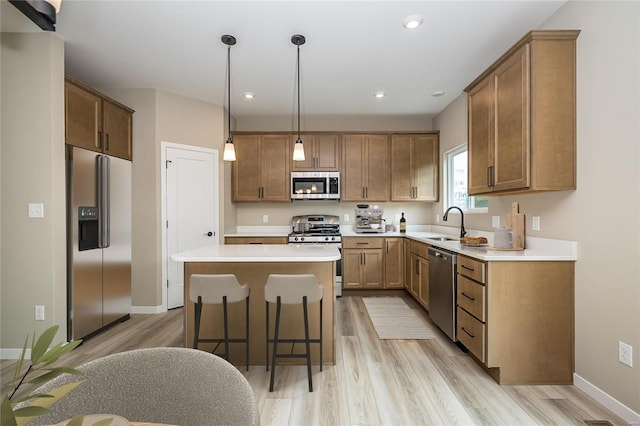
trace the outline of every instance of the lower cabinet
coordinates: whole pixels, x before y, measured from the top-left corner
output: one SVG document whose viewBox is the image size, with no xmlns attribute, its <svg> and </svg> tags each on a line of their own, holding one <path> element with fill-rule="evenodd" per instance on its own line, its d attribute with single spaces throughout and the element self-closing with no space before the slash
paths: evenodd
<svg viewBox="0 0 640 426">
<path fill-rule="evenodd" d="M 412 268 L 411 270 L 412 265 L 411 252 L 410 247 L 411 249 L 411 240 L 405 238 L 403 242 L 404 247 L 403 252 L 404 250 L 404 287 L 406 291 L 410 292 L 410 288 L 412 273 Z"/>
<path fill-rule="evenodd" d="M 383 248 L 384 238 L 368 237 L 343 238 L 342 247 L 342 263 L 343 285 L 343 289 L 382 289 L 384 286 L 383 271 L 384 273 L 384 253 Z"/>
<path fill-rule="evenodd" d="M 414 298 L 426 309 L 429 310 L 429 264 L 427 256 L 428 245 L 426 244 L 415 241 L 410 241 L 411 276 L 410 280 L 409 291 Z"/>
<path fill-rule="evenodd" d="M 384 289 L 402 289 L 404 285 L 404 238 L 385 238 L 384 249 L 385 250 L 384 259 Z"/>
</svg>

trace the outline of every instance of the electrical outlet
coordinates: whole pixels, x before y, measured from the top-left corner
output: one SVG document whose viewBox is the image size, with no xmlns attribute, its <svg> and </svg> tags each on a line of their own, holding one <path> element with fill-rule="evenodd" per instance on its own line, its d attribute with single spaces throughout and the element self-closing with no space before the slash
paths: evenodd
<svg viewBox="0 0 640 426">
<path fill-rule="evenodd" d="M 269 221 L 269 216 L 266 214 L 264 214 L 263 217 L 263 223 L 268 223 Z"/>
<path fill-rule="evenodd" d="M 440 215 L 438 214 L 436 214 L 436 222 L 440 222 Z"/>
<path fill-rule="evenodd" d="M 540 217 L 538 216 L 532 216 L 532 230 L 535 231 L 540 231 Z"/>
<path fill-rule="evenodd" d="M 35 320 L 42 321 L 44 321 L 44 306 L 42 305 L 35 305 Z"/>
<path fill-rule="evenodd" d="M 500 226 L 500 216 L 492 216 L 492 227 L 495 228 L 499 228 Z"/>
<path fill-rule="evenodd" d="M 621 341 L 619 341 L 619 361 L 622 363 L 631 367 L 633 366 L 632 358 L 632 346 L 625 343 Z"/>
<path fill-rule="evenodd" d="M 43 203 L 29 203 L 28 206 L 28 212 L 29 218 L 44 218 Z"/>
<path fill-rule="evenodd" d="M 350 216 L 349 213 L 344 213 L 343 215 L 343 219 L 346 223 L 347 222 L 350 220 Z"/>
</svg>

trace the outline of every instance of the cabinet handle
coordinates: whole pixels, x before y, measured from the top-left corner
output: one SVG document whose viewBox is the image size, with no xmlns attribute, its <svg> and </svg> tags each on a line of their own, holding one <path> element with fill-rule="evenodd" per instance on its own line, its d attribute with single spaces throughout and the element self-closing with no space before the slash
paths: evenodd
<svg viewBox="0 0 640 426">
<path fill-rule="evenodd" d="M 366 255 L 364 252 L 362 255 L 363 261 L 363 265 L 366 265 Z"/>
<path fill-rule="evenodd" d="M 474 335 L 470 332 L 464 327 L 461 327 L 462 331 L 463 331 L 472 338 L 475 338 L 475 335 Z"/>
<path fill-rule="evenodd" d="M 103 134 L 100 130 L 98 133 L 98 148 L 102 149 L 102 140 Z"/>
<path fill-rule="evenodd" d="M 370 243 L 368 242 L 356 242 L 357 245 L 367 245 Z"/>
<path fill-rule="evenodd" d="M 364 186 L 363 188 L 362 186 L 361 190 L 361 194 L 363 199 L 365 198 Z"/>
<path fill-rule="evenodd" d="M 416 262 L 416 275 L 420 275 L 419 260 L 416 259 L 415 264 Z"/>
<path fill-rule="evenodd" d="M 464 292 L 462 292 L 461 295 L 472 301 L 473 301 L 477 300 L 473 297 L 468 295 Z"/>
<path fill-rule="evenodd" d="M 487 187 L 491 187 L 491 167 L 487 167 L 487 173 L 486 177 L 487 181 Z"/>
<path fill-rule="evenodd" d="M 386 245 L 386 252 L 388 255 L 389 251 L 389 243 L 387 240 Z"/>
<path fill-rule="evenodd" d="M 107 133 L 105 133 L 106 143 L 106 147 L 105 147 L 108 152 L 110 148 L 110 145 L 109 140 L 110 142 L 109 134 Z"/>
<path fill-rule="evenodd" d="M 464 269 L 468 270 L 469 271 L 473 271 L 471 272 L 475 271 L 475 269 L 471 267 L 469 267 L 463 264 L 459 265 Z"/>
</svg>

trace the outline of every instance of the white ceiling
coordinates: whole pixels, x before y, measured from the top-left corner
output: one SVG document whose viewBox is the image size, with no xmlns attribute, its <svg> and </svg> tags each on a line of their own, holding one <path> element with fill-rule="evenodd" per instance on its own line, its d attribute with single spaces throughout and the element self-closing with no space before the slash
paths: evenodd
<svg viewBox="0 0 640 426">
<path fill-rule="evenodd" d="M 290 41 L 292 34 L 303 34 L 307 40 L 300 50 L 302 115 L 434 115 L 446 107 L 480 73 L 529 30 L 537 28 L 566 1 L 240 1 L 64 0 L 55 31 L 65 42 L 66 74 L 96 88 L 153 88 L 225 106 L 226 70 L 226 46 L 219 40 L 222 34 L 231 34 L 237 38 L 237 44 L 231 48 L 232 112 L 236 118 L 263 115 L 290 115 L 295 113 L 296 48 Z M 402 25 L 403 18 L 415 14 L 423 15 L 425 23 L 416 30 L 406 30 Z M 13 31 L 12 8 L 3 0 L 2 31 Z M 254 92 L 257 96 L 252 102 L 241 97 L 244 91 Z M 375 91 L 386 91 L 387 97 L 379 101 L 373 97 Z M 433 91 L 445 91 L 445 96 L 431 97 Z"/>
</svg>

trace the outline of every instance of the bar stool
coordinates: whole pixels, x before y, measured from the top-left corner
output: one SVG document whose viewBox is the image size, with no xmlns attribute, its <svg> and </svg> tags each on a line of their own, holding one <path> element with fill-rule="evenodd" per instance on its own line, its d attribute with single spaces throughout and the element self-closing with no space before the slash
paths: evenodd
<svg viewBox="0 0 640 426">
<path fill-rule="evenodd" d="M 313 274 L 292 274 L 288 275 L 276 274 L 270 274 L 265 287 L 266 313 L 266 354 L 267 358 L 266 367 L 268 372 L 269 366 L 269 343 L 273 343 L 272 361 L 269 391 L 273 392 L 276 358 L 306 358 L 308 376 L 309 392 L 313 392 L 311 365 L 310 343 L 319 343 L 320 353 L 320 371 L 322 371 L 322 302 L 323 288 Z M 304 329 L 305 335 L 304 339 L 279 339 L 281 304 L 303 304 Z M 309 332 L 308 312 L 307 308 L 308 303 L 319 302 L 319 339 L 310 339 Z M 279 343 L 292 343 L 292 353 L 295 343 L 305 342 L 306 350 L 305 354 L 278 353 L 277 348 Z M 269 339 L 269 303 L 276 303 L 276 314 L 274 335 L 273 339 Z"/>
<path fill-rule="evenodd" d="M 193 274 L 190 278 L 190 299 L 194 304 L 194 311 L 195 315 L 193 348 L 197 349 L 199 343 L 217 343 L 212 352 L 213 354 L 222 343 L 224 343 L 224 353 L 219 355 L 228 361 L 229 355 L 229 343 L 244 343 L 246 346 L 246 369 L 248 372 L 249 366 L 249 289 L 247 284 L 240 285 L 235 275 L 231 274 L 221 274 L 217 275 L 205 274 Z M 203 304 L 223 304 L 224 338 L 200 338 L 199 335 Z M 245 309 L 246 313 L 245 324 L 246 322 L 245 338 L 238 338 L 230 339 L 228 329 L 228 318 L 227 305 L 230 303 L 235 303 L 243 300 L 247 303 Z"/>
</svg>

